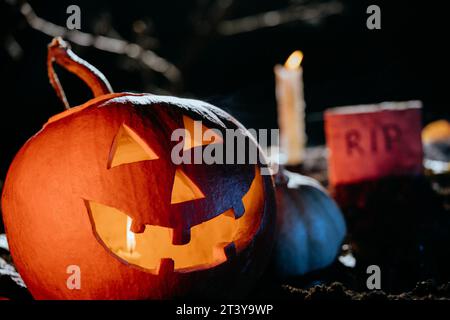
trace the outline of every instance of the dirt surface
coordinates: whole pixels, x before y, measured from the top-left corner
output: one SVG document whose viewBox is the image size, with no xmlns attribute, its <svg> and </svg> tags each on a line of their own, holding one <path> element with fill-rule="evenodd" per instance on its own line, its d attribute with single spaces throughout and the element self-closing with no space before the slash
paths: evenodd
<svg viewBox="0 0 450 320">
<path fill-rule="evenodd" d="M 438 286 L 430 280 L 428 281 L 420 282 L 410 291 L 398 294 L 389 294 L 381 290 L 377 290 L 361 292 L 356 291 L 346 288 L 342 283 L 336 282 L 326 285 L 320 285 L 307 289 L 301 289 L 287 285 L 283 285 L 282 288 L 284 290 L 286 298 L 291 299 L 308 301 L 315 300 L 400 300 L 450 300 L 450 282 L 439 286 Z"/>
</svg>

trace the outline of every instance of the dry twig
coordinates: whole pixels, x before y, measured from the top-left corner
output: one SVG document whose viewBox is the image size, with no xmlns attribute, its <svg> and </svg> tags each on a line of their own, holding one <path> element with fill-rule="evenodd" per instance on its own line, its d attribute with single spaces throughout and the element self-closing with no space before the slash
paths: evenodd
<svg viewBox="0 0 450 320">
<path fill-rule="evenodd" d="M 337 1 L 332 1 L 330 2 L 322 3 L 315 5 L 293 5 L 281 10 L 270 11 L 254 15 L 236 19 L 224 21 L 218 26 L 218 32 L 223 35 L 228 36 L 257 30 L 265 28 L 274 27 L 293 22 L 300 21 L 311 23 L 316 23 L 329 16 L 339 14 L 343 11 L 343 4 Z"/>
<path fill-rule="evenodd" d="M 124 40 L 98 35 L 94 35 L 76 30 L 69 30 L 66 28 L 48 21 L 38 16 L 29 3 L 25 2 L 21 5 L 20 10 L 30 27 L 47 35 L 53 37 L 61 36 L 72 42 L 82 46 L 90 46 L 104 51 L 126 55 L 131 58 L 138 60 L 152 70 L 162 74 L 167 79 L 172 83 L 177 85 L 181 83 L 181 74 L 177 67 L 165 59 L 159 56 L 153 51 L 144 49 L 138 45 Z"/>
</svg>

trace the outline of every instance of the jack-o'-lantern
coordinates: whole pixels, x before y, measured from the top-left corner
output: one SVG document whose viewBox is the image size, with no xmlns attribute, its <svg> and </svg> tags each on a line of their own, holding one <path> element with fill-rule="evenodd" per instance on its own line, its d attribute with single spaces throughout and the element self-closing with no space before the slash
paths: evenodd
<svg viewBox="0 0 450 320">
<path fill-rule="evenodd" d="M 196 151 L 226 143 L 225 129 L 239 129 L 246 135 L 248 143 L 257 145 L 240 123 L 225 112 L 205 102 L 146 94 L 112 93 L 109 84 L 100 72 L 76 56 L 62 39 L 55 39 L 49 47 L 49 77 L 59 96 L 67 106 L 67 101 L 51 64 L 55 62 L 81 77 L 92 88 L 95 98 L 78 107 L 72 108 L 51 118 L 38 133 L 27 142 L 14 159 L 7 176 L 2 197 L 5 226 L 14 262 L 33 296 L 40 299 L 128 299 L 171 298 L 181 296 L 234 296 L 246 293 L 266 265 L 274 235 L 274 193 L 271 177 L 262 175 L 259 164 L 220 164 L 174 163 L 172 153 L 180 141 L 172 141 L 172 133 L 179 129 L 185 132 L 181 153 L 195 155 Z M 192 132 L 196 126 L 201 130 L 214 129 L 208 141 Z M 79 282 L 71 287 L 69 280 Z M 68 279 L 74 275 L 80 279 Z"/>
</svg>

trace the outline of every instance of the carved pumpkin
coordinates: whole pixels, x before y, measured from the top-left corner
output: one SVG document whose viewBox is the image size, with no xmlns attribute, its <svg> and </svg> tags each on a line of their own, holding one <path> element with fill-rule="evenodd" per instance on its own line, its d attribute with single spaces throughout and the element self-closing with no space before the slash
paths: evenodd
<svg viewBox="0 0 450 320">
<path fill-rule="evenodd" d="M 205 102 L 146 94 L 112 93 L 109 85 L 99 71 L 74 55 L 61 39 L 55 39 L 49 47 L 49 73 L 51 81 L 61 99 L 68 104 L 51 65 L 54 61 L 80 76 L 91 88 L 97 98 L 52 117 L 42 129 L 24 145 L 15 158 L 8 173 L 2 198 L 5 224 L 12 255 L 20 273 L 34 297 L 40 299 L 128 299 L 171 298 L 179 296 L 233 296 L 245 294 L 266 265 L 274 235 L 274 191 L 270 176 L 262 176 L 258 165 L 200 164 L 174 164 L 170 153 L 179 141 L 171 141 L 171 132 L 181 128 L 190 134 L 197 120 L 202 120 L 203 130 L 210 128 L 223 132 L 226 128 L 246 130 L 236 120 L 223 111 Z M 183 149 L 186 154 L 213 144 L 226 142 L 218 136 L 208 141 L 185 138 Z M 68 266 L 79 266 L 80 288 L 68 286 Z"/>
<path fill-rule="evenodd" d="M 278 274 L 283 277 L 298 276 L 325 267 L 333 262 L 337 255 L 346 233 L 346 225 L 342 214 L 333 199 L 329 197 L 326 190 L 315 179 L 281 169 L 277 177 L 276 187 L 277 209 L 277 221 L 278 231 L 275 249 L 275 263 Z"/>
</svg>

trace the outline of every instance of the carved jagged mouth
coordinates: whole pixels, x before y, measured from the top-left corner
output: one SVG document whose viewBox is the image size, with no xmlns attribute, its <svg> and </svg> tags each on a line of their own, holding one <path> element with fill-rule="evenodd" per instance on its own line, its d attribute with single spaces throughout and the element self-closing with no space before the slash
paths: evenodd
<svg viewBox="0 0 450 320">
<path fill-rule="evenodd" d="M 131 233 L 132 220 L 128 215 L 114 208 L 92 201 L 85 200 L 90 217 L 94 233 L 101 244 L 120 261 L 137 267 L 154 274 L 159 274 L 169 272 L 187 272 L 211 268 L 231 259 L 238 252 L 247 246 L 259 228 L 263 207 L 263 190 L 262 179 L 257 168 L 255 177 L 248 191 L 242 199 L 244 210 L 243 215 L 231 208 L 214 218 L 185 230 L 180 233 L 171 228 L 153 225 L 145 225 L 141 233 Z M 180 245 L 180 238 L 184 239 Z"/>
</svg>

